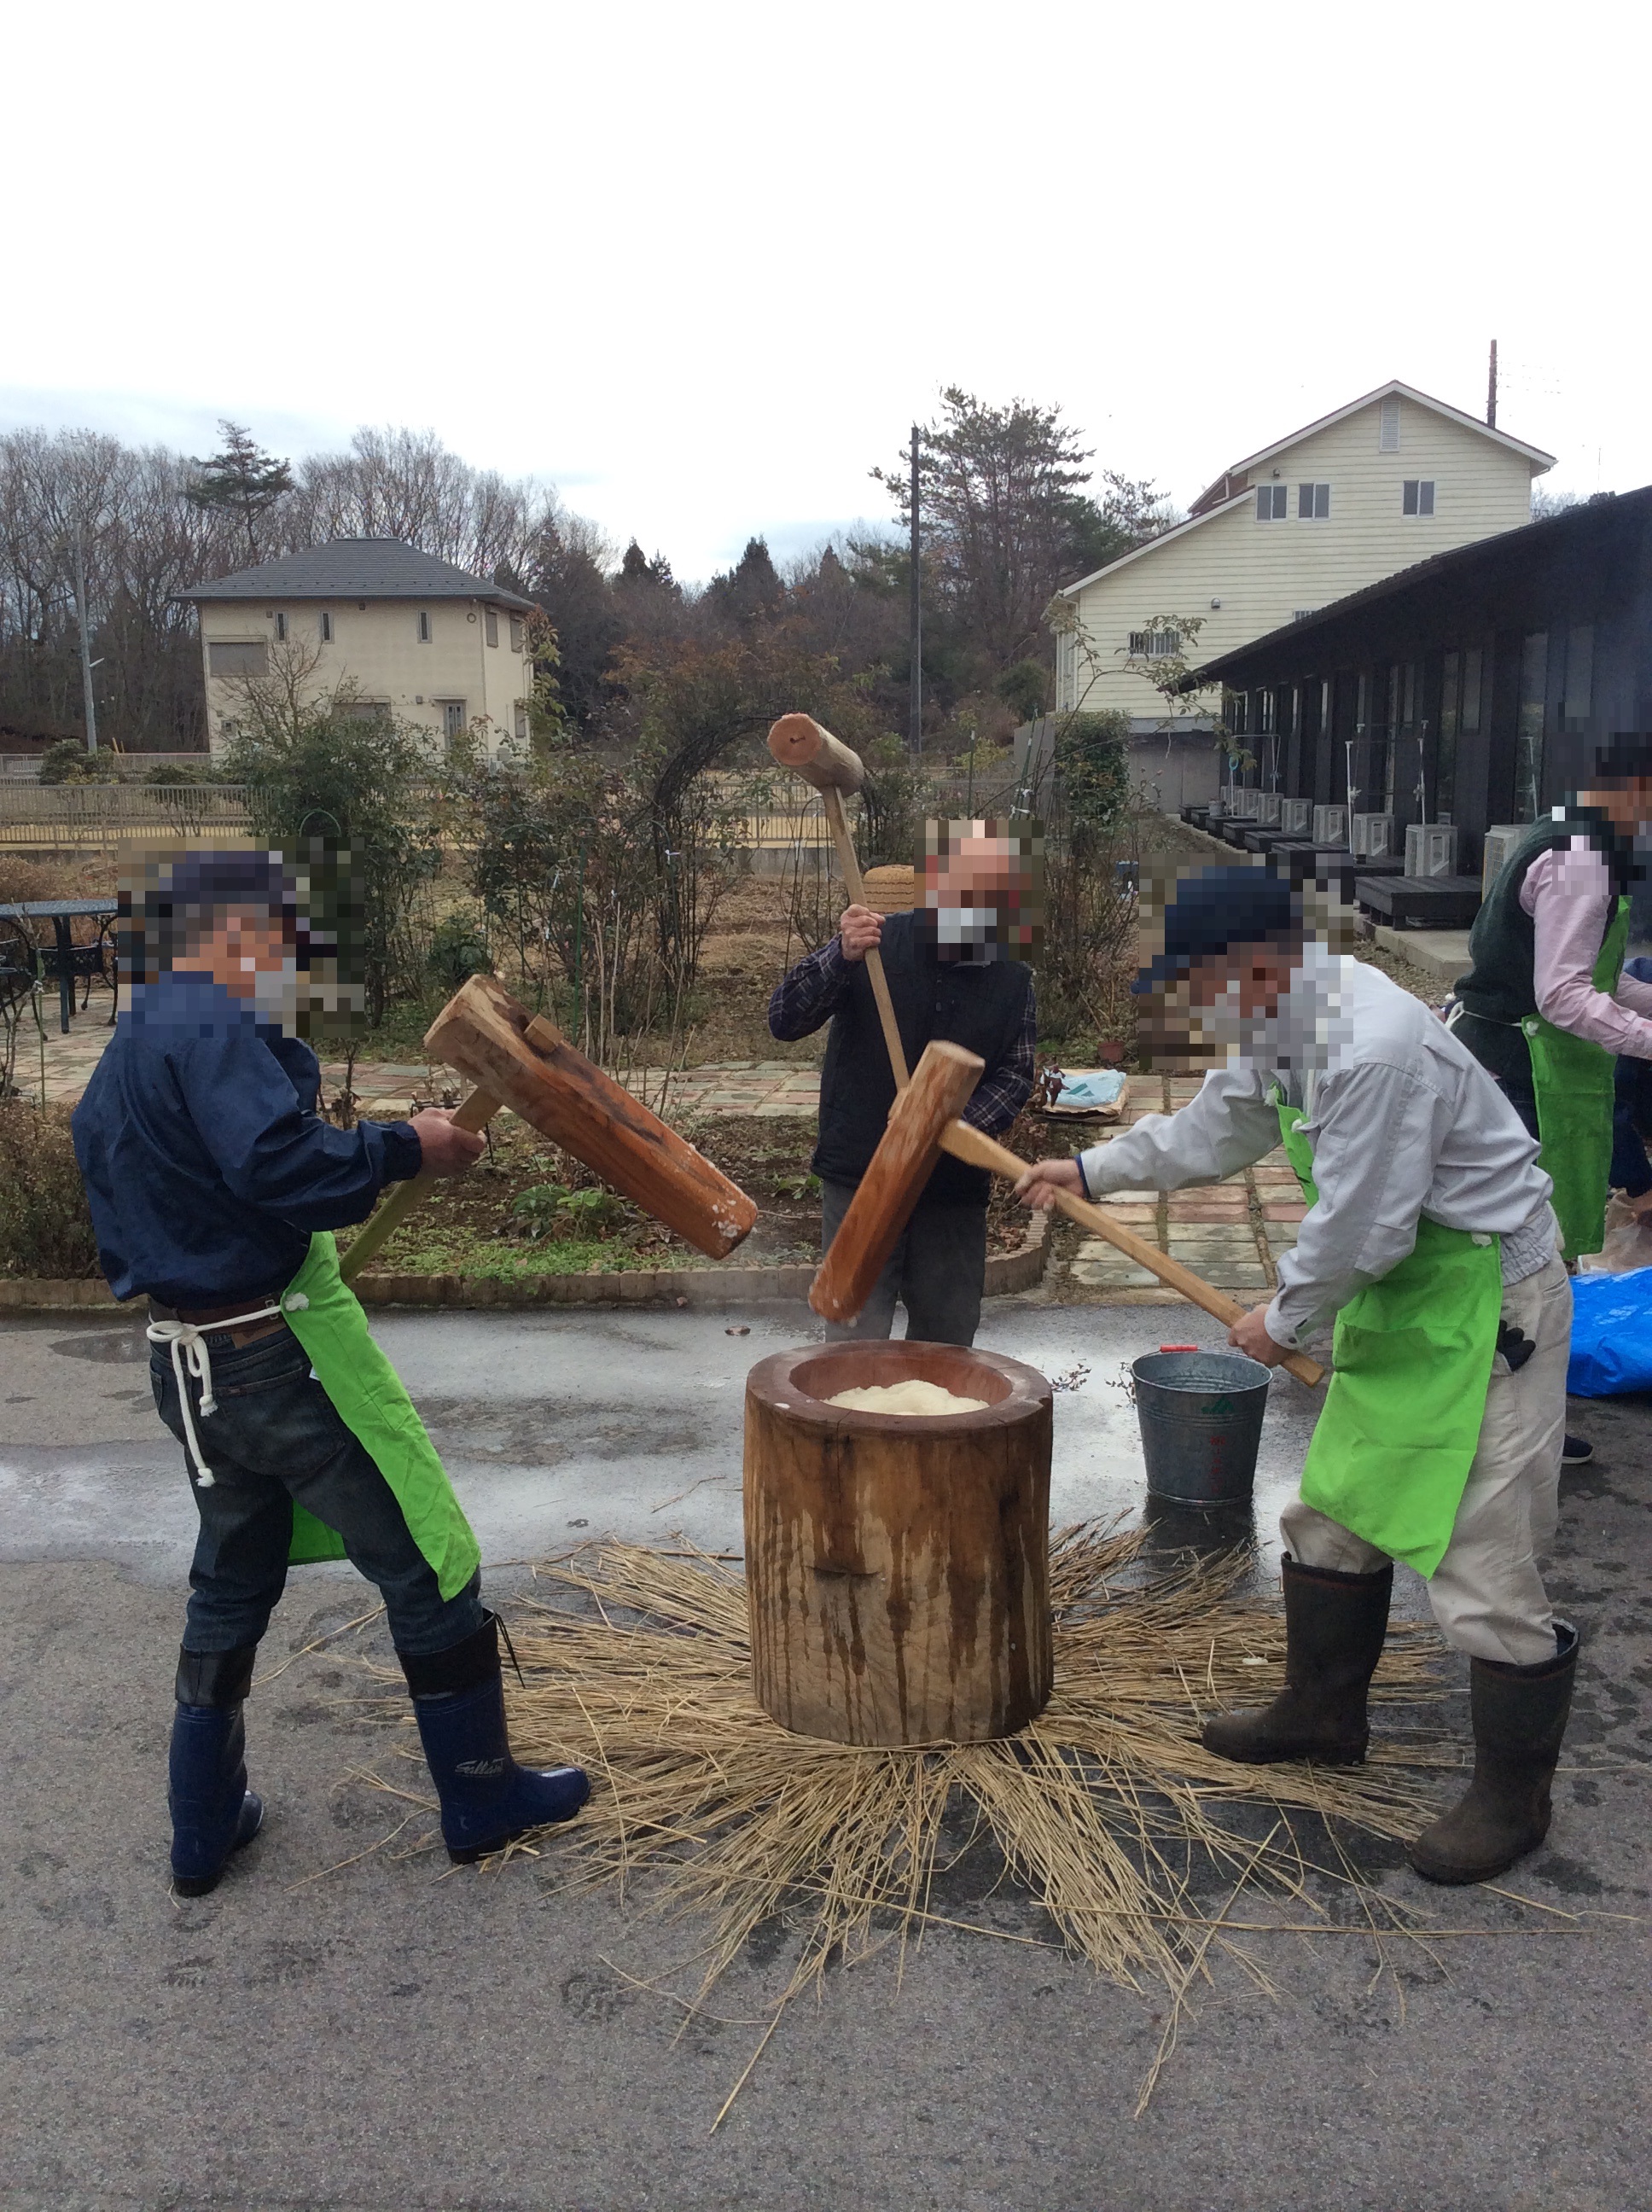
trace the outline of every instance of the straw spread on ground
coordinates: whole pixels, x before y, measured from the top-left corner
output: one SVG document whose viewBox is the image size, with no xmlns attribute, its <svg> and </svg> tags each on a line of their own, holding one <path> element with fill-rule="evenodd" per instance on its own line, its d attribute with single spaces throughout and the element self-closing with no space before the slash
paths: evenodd
<svg viewBox="0 0 1652 2212">
<path fill-rule="evenodd" d="M 1410 1837 L 1436 1808 L 1429 1769 L 1459 1766 L 1461 1747 L 1388 1718 L 1364 1768 L 1238 1767 L 1204 1751 L 1197 1730 L 1211 1711 L 1268 1699 L 1281 1683 L 1285 1632 L 1278 1607 L 1236 1594 L 1250 1562 L 1242 1553 L 1147 1572 L 1145 1533 L 1082 1526 L 1065 1532 L 1051 1550 L 1056 1687 L 1044 1714 L 1012 1740 L 928 1748 L 863 1748 L 787 1734 L 752 1698 L 744 1582 L 728 1563 L 699 1552 L 601 1544 L 533 1571 L 558 1594 L 512 1615 L 522 1686 L 507 1678 L 512 1741 L 524 1762 L 586 1765 L 595 1794 L 578 1821 L 538 1839 L 562 1881 L 616 1884 L 630 1900 L 703 1919 L 695 1990 L 678 1997 L 691 2019 L 760 1925 L 780 1914 L 801 1939 L 797 1965 L 722 2112 L 726 2112 L 794 1996 L 819 1982 L 835 1960 L 847 1966 L 891 1944 L 899 1956 L 932 1925 L 1001 1936 L 1004 1930 L 935 1911 L 932 1887 L 960 1856 L 959 1808 L 970 1839 L 989 1834 L 1013 1879 L 1048 1911 L 1066 1947 L 1116 1984 L 1169 2005 L 1139 2111 L 1172 2049 L 1192 1990 L 1222 1953 L 1265 1990 L 1273 1985 L 1242 1938 L 1260 1932 L 1364 1934 L 1377 1944 L 1471 1932 L 1421 1927 L 1396 1899 L 1360 1877 L 1340 1838 L 1341 1826 L 1382 1839 Z M 1396 1622 L 1372 1692 L 1379 1709 L 1442 1697 L 1433 1631 Z M 1345 1883 L 1343 1910 L 1327 1910 L 1313 1875 Z"/>
</svg>

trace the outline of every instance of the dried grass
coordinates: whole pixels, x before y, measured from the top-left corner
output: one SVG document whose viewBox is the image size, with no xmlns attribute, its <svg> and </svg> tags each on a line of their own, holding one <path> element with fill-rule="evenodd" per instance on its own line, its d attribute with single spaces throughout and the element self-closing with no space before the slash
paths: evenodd
<svg viewBox="0 0 1652 2212">
<path fill-rule="evenodd" d="M 1404 1839 L 1435 1810 L 1429 1768 L 1459 1764 L 1460 1753 L 1423 1735 L 1380 1738 L 1364 1768 L 1239 1767 L 1206 1753 L 1197 1730 L 1211 1711 L 1266 1700 L 1282 1680 L 1285 1629 L 1278 1608 L 1236 1595 L 1248 1563 L 1242 1554 L 1146 1573 L 1143 1534 L 1081 1527 L 1064 1533 L 1051 1553 L 1057 1687 L 1045 1714 L 1017 1738 L 984 1744 L 867 1750 L 786 1734 L 752 1698 L 744 1579 L 709 1555 L 605 1544 L 534 1570 L 558 1601 L 531 1601 L 512 1623 L 525 1687 L 507 1680 L 513 1747 L 525 1762 L 584 1764 L 597 1788 L 578 1823 L 535 1841 L 566 1883 L 610 1884 L 651 1909 L 704 1918 L 696 1989 L 678 1999 L 691 2017 L 762 1923 L 782 1914 L 802 1936 L 800 1957 L 731 2103 L 791 2002 L 837 1961 L 847 1966 L 893 1943 L 900 1957 L 932 1924 L 1007 1937 L 988 1916 L 962 1922 L 934 1909 L 933 1885 L 983 1832 L 994 1840 L 1012 1878 L 1047 1910 L 1064 1944 L 1116 1984 L 1169 2004 L 1142 2104 L 1173 2047 L 1189 1992 L 1220 1952 L 1266 1989 L 1267 1973 L 1236 1937 L 1260 1931 L 1364 1935 L 1428 1941 L 1392 1899 L 1358 1878 L 1339 1832 Z M 1373 1690 L 1378 1702 L 1413 1704 L 1441 1696 L 1431 1632 L 1396 1623 Z M 1231 1808 L 1246 1802 L 1272 1814 L 1260 1841 L 1236 1832 Z M 1327 1872 L 1348 1886 L 1333 1913 L 1309 1875 Z M 1234 1920 L 1241 1895 L 1260 1917 Z"/>
</svg>

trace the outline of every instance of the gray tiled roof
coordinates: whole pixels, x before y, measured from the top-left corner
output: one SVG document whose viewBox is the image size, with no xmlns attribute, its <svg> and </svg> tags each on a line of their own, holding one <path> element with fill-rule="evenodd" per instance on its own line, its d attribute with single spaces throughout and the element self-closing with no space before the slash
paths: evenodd
<svg viewBox="0 0 1652 2212">
<path fill-rule="evenodd" d="M 272 599 L 473 599 L 529 612 L 531 603 L 461 568 L 392 538 L 346 538 L 282 556 L 198 586 L 176 596 L 189 602 Z"/>
</svg>

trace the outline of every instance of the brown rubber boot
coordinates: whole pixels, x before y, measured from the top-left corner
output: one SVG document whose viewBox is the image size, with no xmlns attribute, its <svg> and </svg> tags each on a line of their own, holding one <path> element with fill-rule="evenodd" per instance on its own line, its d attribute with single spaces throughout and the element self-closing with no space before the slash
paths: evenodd
<svg viewBox="0 0 1652 2212">
<path fill-rule="evenodd" d="M 1474 1658 L 1471 1666 L 1471 1709 L 1476 1755 L 1473 1780 L 1461 1800 L 1407 1847 L 1411 1863 L 1418 1873 L 1436 1883 L 1459 1885 L 1490 1881 L 1542 1842 L 1551 1824 L 1551 1785 L 1570 1713 L 1578 1646 L 1576 1630 L 1556 1622 L 1556 1657 L 1527 1668 Z"/>
<path fill-rule="evenodd" d="M 1281 1559 L 1287 1634 L 1286 1686 L 1264 1711 L 1221 1715 L 1205 1724 L 1201 1738 L 1206 1749 L 1241 1764 L 1309 1759 L 1332 1765 L 1363 1763 L 1368 1745 L 1367 1691 L 1383 1649 L 1393 1579 L 1392 1562 L 1366 1575 L 1302 1566 L 1287 1553 Z"/>
</svg>

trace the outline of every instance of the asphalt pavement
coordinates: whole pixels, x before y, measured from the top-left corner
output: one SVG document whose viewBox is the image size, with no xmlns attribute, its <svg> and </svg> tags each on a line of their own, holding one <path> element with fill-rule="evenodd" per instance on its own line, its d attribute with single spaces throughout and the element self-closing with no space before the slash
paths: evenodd
<svg viewBox="0 0 1652 2212">
<path fill-rule="evenodd" d="M 1597 1462 L 1569 1475 L 1551 1586 L 1584 1632 L 1579 1692 L 1550 1842 L 1507 1885 L 1549 1911 L 1427 1887 L 1379 1852 L 1371 1881 L 1456 1934 L 1381 1966 L 1367 1936 L 1256 1939 L 1277 1995 L 1216 1966 L 1145 2116 L 1132 2116 L 1163 2020 L 1160 1998 L 1116 1989 L 1062 1955 L 1032 1904 L 1000 1889 L 991 1916 L 1008 1942 L 932 1932 L 898 1980 L 889 1958 L 829 1977 L 822 2002 L 796 2005 L 720 2130 L 710 2130 L 793 1959 L 786 1929 L 756 1945 L 695 2021 L 645 1984 L 694 1947 L 692 1926 L 663 1924 L 610 1893 L 569 1898 L 527 1861 L 483 1872 L 374 1850 L 404 1810 L 351 1777 L 383 1753 L 344 1701 L 348 1668 L 330 1650 L 293 1657 L 248 1705 L 249 1757 L 270 1808 L 265 1832 L 211 1898 L 174 1902 L 165 1879 L 164 1747 L 194 1515 L 179 1453 L 155 1418 L 138 1328 L 103 1316 L 0 1324 L 0 2212 L 630 2212 L 630 2208 L 936 2208 L 949 2212 L 1629 2212 L 1652 2203 L 1646 2109 L 1647 1869 L 1652 1425 L 1639 1401 L 1575 1408 Z M 600 1534 L 738 1550 L 741 1381 L 755 1359 L 811 1334 L 803 1308 L 741 1311 L 380 1316 L 374 1322 L 446 1457 L 503 1596 L 521 1581 L 519 1563 Z M 1186 1308 L 1062 1309 L 1032 1299 L 991 1305 L 981 1343 L 1037 1364 L 1058 1383 L 1054 1520 L 1143 1510 L 1141 1455 L 1120 1367 L 1162 1340 L 1217 1340 Z M 265 1645 L 265 1673 L 372 1601 L 347 1568 L 298 1570 Z M 1255 1517 L 1265 1559 L 1312 1423 L 1311 1401 L 1278 1381 L 1266 1428 Z M 1401 1609 L 1425 1612 L 1421 1583 L 1401 1571 Z"/>
</svg>

